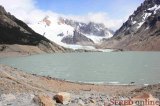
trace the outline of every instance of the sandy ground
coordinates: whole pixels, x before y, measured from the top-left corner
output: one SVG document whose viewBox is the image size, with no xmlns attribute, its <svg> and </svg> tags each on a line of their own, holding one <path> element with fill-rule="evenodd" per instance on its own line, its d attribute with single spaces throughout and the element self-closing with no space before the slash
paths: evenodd
<svg viewBox="0 0 160 106">
<path fill-rule="evenodd" d="M 27 56 L 33 54 L 35 54 L 46 53 L 44 52 L 37 47 L 36 46 L 22 45 L 15 44 L 13 45 L 0 45 L 0 58 L 10 57 L 21 56 Z"/>
</svg>

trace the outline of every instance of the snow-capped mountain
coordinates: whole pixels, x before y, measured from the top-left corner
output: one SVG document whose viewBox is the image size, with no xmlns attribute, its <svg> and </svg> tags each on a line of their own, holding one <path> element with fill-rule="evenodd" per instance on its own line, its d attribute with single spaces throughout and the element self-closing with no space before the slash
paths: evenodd
<svg viewBox="0 0 160 106">
<path fill-rule="evenodd" d="M 92 23 L 94 22 L 85 23 L 72 20 L 67 19 L 60 17 L 56 18 L 47 16 L 41 20 L 36 22 L 37 23 L 29 24 L 29 25 L 33 30 L 40 34 L 41 34 L 46 37 L 52 41 L 53 41 L 58 44 L 65 47 L 74 48 L 75 46 L 79 47 L 86 46 L 93 46 L 93 45 L 101 43 L 102 39 L 107 38 L 109 38 L 113 36 L 113 31 L 107 28 L 102 24 Z"/>
<path fill-rule="evenodd" d="M 2 46 L 1 52 L 6 50 L 6 48 L 9 48 L 9 52 L 10 50 L 16 52 L 18 52 L 16 51 L 23 53 L 36 53 L 45 52 L 49 53 L 58 52 L 66 52 L 71 50 L 65 48 L 58 45 L 53 42 L 52 42 L 45 37 L 39 34 L 38 34 L 34 31 L 22 21 L 18 19 L 10 13 L 6 11 L 4 7 L 0 5 L 0 43 Z M 4 44 L 9 44 L 9 46 L 8 47 Z M 13 44 L 19 44 L 14 46 Z M 23 45 L 25 45 L 25 48 L 23 48 Z"/>
<path fill-rule="evenodd" d="M 122 26 L 120 29 L 115 32 L 114 36 L 110 39 L 105 41 L 101 46 L 107 48 L 114 48 L 128 50 L 136 50 L 149 51 L 153 50 L 155 51 L 159 51 L 160 49 L 160 10 L 160 0 L 145 0 L 129 18 Z"/>
<path fill-rule="evenodd" d="M 148 22 L 149 18 L 154 17 L 154 15 L 158 14 L 158 13 L 160 10 L 160 0 L 145 0 L 144 3 L 142 3 L 140 7 L 137 8 L 137 9 L 129 18 L 122 26 L 120 29 L 115 32 L 115 36 L 132 34 L 132 35 L 137 32 L 140 28 Z"/>
</svg>

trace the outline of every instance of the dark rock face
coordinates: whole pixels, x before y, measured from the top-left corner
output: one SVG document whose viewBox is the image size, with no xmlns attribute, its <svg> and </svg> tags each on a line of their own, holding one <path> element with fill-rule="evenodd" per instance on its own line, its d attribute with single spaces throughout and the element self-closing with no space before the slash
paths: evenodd
<svg viewBox="0 0 160 106">
<path fill-rule="evenodd" d="M 80 44 L 80 46 L 82 42 L 84 44 L 85 41 L 85 44 L 92 45 L 95 43 L 94 40 L 91 39 L 90 36 L 103 37 L 108 37 L 112 36 L 114 32 L 111 30 L 107 28 L 106 28 L 104 24 L 98 24 L 93 22 L 85 23 L 72 20 L 67 19 L 59 18 L 59 21 L 63 24 L 69 25 L 73 27 L 75 29 L 75 33 L 74 31 L 73 35 L 69 35 L 65 36 L 62 40 L 63 43 L 70 44 Z M 57 35 L 60 36 L 62 36 L 62 34 Z"/>
<path fill-rule="evenodd" d="M 36 33 L 24 23 L 21 21 L 17 19 L 13 16 L 6 12 L 2 6 L 0 6 L 0 43 L 3 44 L 21 44 L 32 45 L 36 45 L 42 41 L 49 42 L 49 40 L 42 36 Z"/>
<path fill-rule="evenodd" d="M 65 36 L 63 35 L 65 34 L 61 33 L 56 36 Z"/>
<path fill-rule="evenodd" d="M 50 41 L 46 38 L 44 36 L 40 35 L 35 32 L 23 22 L 20 20 L 19 20 L 15 17 L 9 13 L 8 14 L 2 6 L 0 6 L 0 44 L 12 44 L 29 45 L 38 46 L 43 47 L 43 50 L 45 47 L 45 50 L 53 51 L 54 46 L 55 47 L 58 48 L 62 48 Z"/>
<path fill-rule="evenodd" d="M 96 24 L 92 22 L 88 23 L 90 24 L 83 25 L 85 26 L 79 28 L 80 32 L 88 34 L 92 34 L 98 36 L 105 36 L 109 33 L 106 32 L 110 31 L 106 28 L 105 27 L 103 24 Z"/>
<path fill-rule="evenodd" d="M 72 44 L 86 43 L 94 44 L 94 42 L 90 39 L 85 36 L 79 32 L 75 30 L 74 33 L 74 34 L 72 37 L 71 35 L 63 38 L 62 41 L 63 43 Z"/>
<path fill-rule="evenodd" d="M 109 40 L 104 41 L 102 47 L 109 48 L 114 48 L 127 50 L 131 50 L 148 51 L 160 51 L 160 29 L 160 0 L 145 0 L 144 3 L 142 3 L 140 7 L 137 8 L 137 9 L 122 26 L 119 30 L 117 30 L 114 36 Z"/>
</svg>

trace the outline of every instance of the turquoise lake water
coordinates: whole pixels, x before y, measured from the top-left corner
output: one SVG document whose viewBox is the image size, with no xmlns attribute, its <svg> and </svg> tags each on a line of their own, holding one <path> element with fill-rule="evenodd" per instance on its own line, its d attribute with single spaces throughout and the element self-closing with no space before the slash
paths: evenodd
<svg viewBox="0 0 160 106">
<path fill-rule="evenodd" d="M 135 84 L 152 84 L 159 83 L 160 81 L 160 52 L 111 52 L 105 53 L 95 52 L 93 53 L 65 53 L 47 54 L 35 55 L 23 57 L 19 57 L 3 58 L 0 59 L 0 64 L 6 64 L 17 68 L 27 72 L 42 75 L 49 76 L 53 77 L 77 82 L 97 83 L 101 84 L 105 83 L 114 84 L 128 84 L 132 82 L 135 82 Z"/>
</svg>

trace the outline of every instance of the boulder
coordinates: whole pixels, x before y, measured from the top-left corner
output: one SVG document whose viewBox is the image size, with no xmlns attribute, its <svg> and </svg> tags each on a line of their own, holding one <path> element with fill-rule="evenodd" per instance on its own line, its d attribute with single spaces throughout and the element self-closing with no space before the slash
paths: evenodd
<svg viewBox="0 0 160 106">
<path fill-rule="evenodd" d="M 55 102 L 53 101 L 51 97 L 44 95 L 37 95 L 39 96 L 35 96 L 33 100 L 34 100 L 34 102 L 40 106 L 55 106 Z"/>
<path fill-rule="evenodd" d="M 70 93 L 65 92 L 62 92 L 58 93 L 58 94 L 54 96 L 54 100 L 58 103 L 65 104 L 63 105 L 69 104 L 69 103 L 71 99 Z"/>
</svg>

